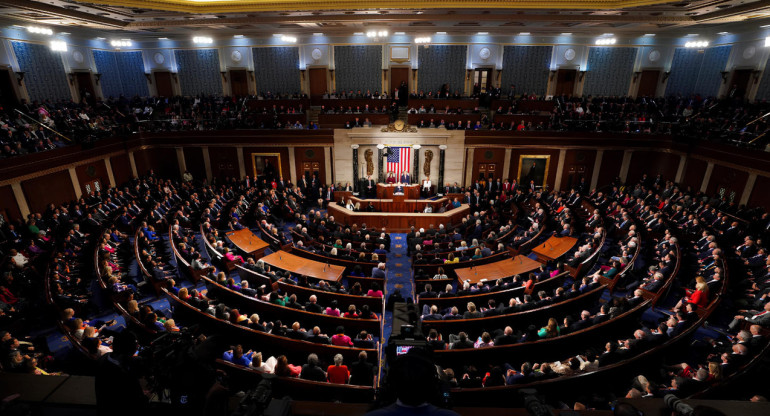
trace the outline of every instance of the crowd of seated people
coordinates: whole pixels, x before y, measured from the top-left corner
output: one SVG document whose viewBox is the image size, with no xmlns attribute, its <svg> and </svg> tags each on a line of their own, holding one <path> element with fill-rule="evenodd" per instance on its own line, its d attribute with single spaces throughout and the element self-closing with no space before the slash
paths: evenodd
<svg viewBox="0 0 770 416">
<path fill-rule="evenodd" d="M 324 369 L 316 353 L 308 354 L 307 363 L 300 366 L 289 363 L 287 358 L 284 354 L 277 357 L 271 356 L 264 360 L 262 353 L 251 350 L 244 352 L 242 347 L 239 343 L 222 354 L 222 359 L 228 362 L 265 373 L 281 377 L 298 378 L 304 380 L 319 382 L 327 382 L 335 384 L 346 384 L 364 386 L 372 386 L 376 369 L 372 364 L 367 361 L 367 352 L 362 350 L 359 354 L 358 361 L 352 362 L 349 366 L 344 364 L 344 357 L 340 354 L 335 355 L 331 364 Z"/>
</svg>

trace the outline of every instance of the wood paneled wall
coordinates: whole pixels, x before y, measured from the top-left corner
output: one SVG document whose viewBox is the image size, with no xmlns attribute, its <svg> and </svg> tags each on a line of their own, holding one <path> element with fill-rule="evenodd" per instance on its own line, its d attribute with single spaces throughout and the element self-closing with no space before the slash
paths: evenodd
<svg viewBox="0 0 770 416">
<path fill-rule="evenodd" d="M 21 218 L 21 212 L 19 208 L 18 204 L 15 198 L 12 188 L 9 184 L 4 186 L 0 186 L 0 202 L 0 214 L 2 214 L 7 221 Z"/>
<path fill-rule="evenodd" d="M 49 203 L 59 203 L 74 200 L 76 195 L 68 170 L 64 170 L 43 176 L 23 181 L 21 184 L 24 194 L 31 212 L 43 212 Z"/>
</svg>

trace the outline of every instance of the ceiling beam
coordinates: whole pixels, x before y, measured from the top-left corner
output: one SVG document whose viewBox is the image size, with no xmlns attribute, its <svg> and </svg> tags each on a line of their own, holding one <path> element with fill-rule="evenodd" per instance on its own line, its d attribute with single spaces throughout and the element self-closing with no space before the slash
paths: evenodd
<svg viewBox="0 0 770 416">
<path fill-rule="evenodd" d="M 0 0 L 0 5 L 27 11 L 35 12 L 52 15 L 58 18 L 74 20 L 75 21 L 83 21 L 98 25 L 115 28 L 121 28 L 126 26 L 126 22 L 103 16 L 96 15 L 80 11 L 68 9 L 40 2 L 27 0 Z"/>
</svg>

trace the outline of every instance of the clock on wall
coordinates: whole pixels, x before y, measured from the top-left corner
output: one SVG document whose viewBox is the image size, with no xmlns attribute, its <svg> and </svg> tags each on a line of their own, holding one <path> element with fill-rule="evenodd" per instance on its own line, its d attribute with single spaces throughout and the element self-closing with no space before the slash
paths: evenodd
<svg viewBox="0 0 770 416">
<path fill-rule="evenodd" d="M 743 51 L 742 55 L 744 59 L 751 59 L 756 53 L 756 48 L 753 46 L 747 46 Z"/>
<path fill-rule="evenodd" d="M 575 58 L 576 54 L 575 50 L 571 48 L 565 50 L 564 55 L 565 60 L 570 61 L 571 61 Z"/>
<path fill-rule="evenodd" d="M 161 65 L 165 62 L 165 57 L 162 53 L 158 52 L 157 52 L 153 55 L 153 59 L 156 64 Z"/>
<path fill-rule="evenodd" d="M 321 59 L 323 55 L 322 51 L 318 48 L 314 48 L 311 52 L 311 55 L 312 59 L 316 60 L 320 60 Z"/>
</svg>

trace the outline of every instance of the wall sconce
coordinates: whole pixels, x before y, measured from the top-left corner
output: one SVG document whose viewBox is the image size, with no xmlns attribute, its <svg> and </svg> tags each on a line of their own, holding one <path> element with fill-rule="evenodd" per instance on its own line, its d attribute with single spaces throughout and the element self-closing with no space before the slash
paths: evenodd
<svg viewBox="0 0 770 416">
<path fill-rule="evenodd" d="M 581 81 L 582 82 L 585 75 L 587 71 L 580 71 L 578 72 L 579 74 L 579 81 Z"/>
<path fill-rule="evenodd" d="M 727 82 L 727 79 L 730 72 L 728 71 L 721 71 L 720 73 L 722 77 L 723 83 L 723 84 Z"/>
<path fill-rule="evenodd" d="M 333 82 L 335 81 L 334 74 L 334 69 L 330 69 L 329 72 L 332 83 Z"/>
<path fill-rule="evenodd" d="M 255 71 L 251 70 L 252 71 L 247 71 L 250 76 L 252 82 L 256 81 L 255 80 Z"/>
<path fill-rule="evenodd" d="M 95 79 L 96 85 L 99 85 L 100 81 L 100 79 L 102 75 L 101 73 L 95 73 L 93 74 Z"/>
<path fill-rule="evenodd" d="M 641 74 L 641 72 L 637 71 L 635 72 L 634 73 L 633 83 L 634 81 L 635 83 Z"/>
<path fill-rule="evenodd" d="M 152 74 L 150 73 L 145 73 L 144 75 L 146 78 L 149 84 L 152 84 Z"/>
<path fill-rule="evenodd" d="M 23 79 L 24 81 L 25 72 L 19 71 L 17 72 L 15 72 L 15 73 L 17 77 L 17 82 L 20 87 L 22 84 Z"/>
<path fill-rule="evenodd" d="M 75 74 L 73 73 L 68 73 L 68 79 L 71 86 L 74 86 L 75 78 Z"/>
<path fill-rule="evenodd" d="M 665 83 L 668 77 L 669 77 L 671 73 L 670 71 L 668 72 L 664 72 L 663 75 L 661 82 L 661 83 Z"/>
<path fill-rule="evenodd" d="M 227 83 L 227 79 L 226 76 L 227 72 L 225 71 L 220 71 L 220 73 L 224 82 Z"/>
</svg>

